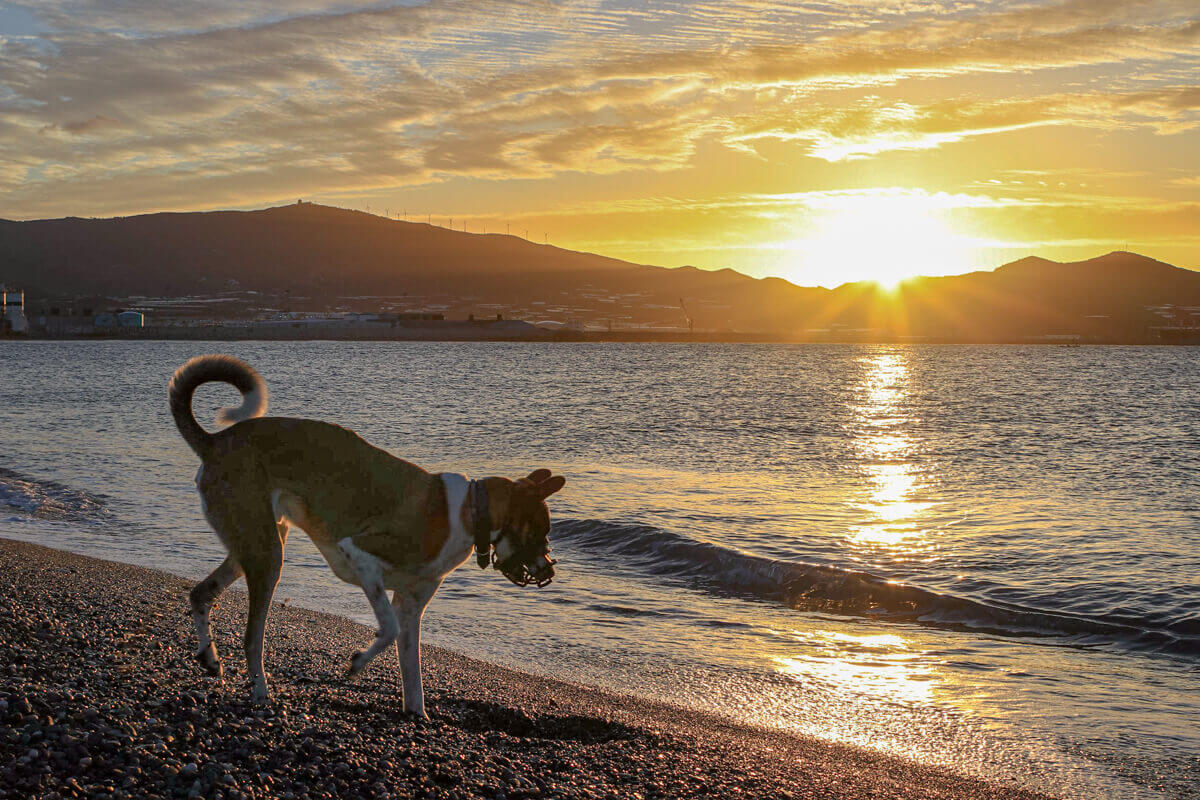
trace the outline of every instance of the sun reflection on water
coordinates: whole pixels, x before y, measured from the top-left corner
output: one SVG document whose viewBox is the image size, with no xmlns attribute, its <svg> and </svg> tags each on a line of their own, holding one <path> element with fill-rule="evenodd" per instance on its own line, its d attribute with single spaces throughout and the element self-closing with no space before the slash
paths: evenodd
<svg viewBox="0 0 1200 800">
<path fill-rule="evenodd" d="M 854 693 L 905 704 L 926 703 L 933 699 L 933 689 L 937 682 L 937 675 L 931 663 L 919 652 L 914 652 L 905 638 L 894 634 L 858 635 L 843 631 L 814 630 L 794 632 L 794 639 L 806 645 L 805 655 L 775 659 L 777 671 L 785 675 L 821 682 L 845 693 L 848 688 Z"/>
<path fill-rule="evenodd" d="M 774 645 L 764 649 L 763 656 L 778 677 L 804 692 L 805 701 L 792 696 L 796 714 L 771 705 L 774 722 L 801 732 L 932 762 L 958 762 L 959 756 L 950 742 L 967 730 L 968 708 L 947 708 L 942 697 L 954 685 L 942 658 L 916 635 L 899 627 L 884 632 L 876 621 L 848 618 L 840 621 L 826 620 L 810 628 L 771 629 Z M 848 430 L 852 451 L 849 460 L 857 473 L 846 498 L 840 501 L 845 512 L 844 543 L 851 555 L 871 565 L 876 559 L 893 564 L 927 556 L 937 543 L 938 523 L 934 517 L 929 475 L 923 463 L 921 442 L 913 430 L 911 355 L 906 349 L 878 349 L 866 354 L 859 362 L 861 376 L 853 389 Z"/>
<path fill-rule="evenodd" d="M 866 373 L 860 385 L 862 400 L 856 409 L 859 424 L 855 432 L 854 444 L 862 458 L 862 467 L 870 489 L 867 495 L 852 504 L 863 520 L 851 528 L 850 537 L 859 543 L 879 547 L 895 548 L 901 545 L 916 550 L 928 544 L 921 518 L 935 504 L 919 499 L 919 475 L 912 462 L 916 446 L 904 427 L 910 420 L 906 408 L 909 378 L 908 355 L 903 351 L 875 353 L 865 360 Z"/>
</svg>

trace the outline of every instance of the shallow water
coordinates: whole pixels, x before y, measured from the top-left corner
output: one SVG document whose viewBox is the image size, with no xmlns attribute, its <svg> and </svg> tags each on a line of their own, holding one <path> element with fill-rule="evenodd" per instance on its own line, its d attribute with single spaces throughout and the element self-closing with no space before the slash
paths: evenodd
<svg viewBox="0 0 1200 800">
<path fill-rule="evenodd" d="M 712 710 L 752 722 L 874 748 L 1075 797 L 1200 797 L 1200 486 L 1200 351 L 1188 348 L 392 343 L 220 344 L 255 365 L 270 384 L 272 413 L 329 419 L 428 469 L 517 476 L 542 465 L 568 476 L 568 488 L 551 500 L 559 578 L 548 588 L 520 590 L 468 563 L 448 580 L 426 614 L 426 639 L 496 662 Z M 165 404 L 165 383 L 178 363 L 215 346 L 180 342 L 0 343 L 0 528 L 3 534 L 199 577 L 220 559 L 219 544 L 203 522 L 191 480 L 198 462 L 175 431 Z M 337 582 L 302 535 L 293 534 L 278 598 L 373 621 L 359 590 Z M 196 398 L 199 419 L 233 400 L 232 388 L 205 387 Z"/>
</svg>

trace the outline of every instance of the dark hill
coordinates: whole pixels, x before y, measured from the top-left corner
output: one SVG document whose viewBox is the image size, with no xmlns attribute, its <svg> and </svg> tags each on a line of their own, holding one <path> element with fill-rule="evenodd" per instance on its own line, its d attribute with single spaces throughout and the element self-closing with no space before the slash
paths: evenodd
<svg viewBox="0 0 1200 800">
<path fill-rule="evenodd" d="M 288 284 L 296 290 L 386 294 L 427 287 L 460 289 L 463 276 L 503 278 L 514 273 L 598 273 L 631 268 L 630 264 L 613 259 L 533 244 L 517 237 L 471 235 L 421 223 L 400 222 L 364 213 L 310 204 L 299 204 L 249 212 L 162 213 L 111 219 L 63 219 L 3 223 L 3 242 L 14 267 L 33 270 L 15 277 L 38 289 L 39 279 L 52 279 L 56 289 L 66 280 L 83 292 L 178 294 L 223 288 L 232 280 L 249 289 L 269 292 Z"/>
<path fill-rule="evenodd" d="M 340 298 L 371 296 L 438 297 L 455 312 L 490 304 L 557 310 L 558 316 L 616 320 L 616 324 L 684 324 L 678 301 L 684 297 L 699 330 L 773 331 L 796 335 L 813 330 L 872 329 L 865 336 L 907 335 L 954 341 L 1014 341 L 1045 334 L 1078 334 L 1103 340 L 1150 341 L 1154 326 L 1190 324 L 1190 317 L 1177 309 L 1164 316 L 1155 306 L 1200 306 L 1200 274 L 1124 251 L 1070 264 L 1030 256 L 990 271 L 908 281 L 892 294 L 871 283 L 846 284 L 835 290 L 800 287 L 778 278 L 755 279 L 731 270 L 667 269 L 533 243 L 515 236 L 471 234 L 312 204 L 298 204 L 250 212 L 164 213 L 112 219 L 0 220 L 0 281 L 27 289 L 31 305 L 75 297 L 181 296 L 215 294 L 232 288 L 332 305 Z"/>
<path fill-rule="evenodd" d="M 1175 311 L 1171 320 L 1152 309 L 1163 306 L 1200 306 L 1200 274 L 1132 253 L 1116 252 L 1084 261 L 1062 263 L 1031 257 L 999 267 L 995 271 L 939 278 L 922 278 L 903 285 L 900 299 L 912 334 L 955 340 L 1014 340 L 1026 335 L 1074 334 L 1108 340 L 1135 341 L 1153 339 L 1152 327 L 1167 324 L 1190 324 L 1190 318 Z"/>
<path fill-rule="evenodd" d="M 640 306 L 660 306 L 656 317 L 682 325 L 679 297 L 708 311 L 705 327 L 784 329 L 819 305 L 829 290 L 800 288 L 778 279 L 757 280 L 732 270 L 664 269 L 530 242 L 516 236 L 468 234 L 422 223 L 401 222 L 369 214 L 306 203 L 248 212 L 164 213 L 112 219 L 63 219 L 0 223 L 0 279 L 25 288 L 31 296 L 179 296 L 216 293 L 234 287 L 271 294 L 286 291 L 293 297 L 411 296 L 452 295 L 490 303 L 541 303 L 593 307 L 619 295 L 637 295 Z"/>
</svg>

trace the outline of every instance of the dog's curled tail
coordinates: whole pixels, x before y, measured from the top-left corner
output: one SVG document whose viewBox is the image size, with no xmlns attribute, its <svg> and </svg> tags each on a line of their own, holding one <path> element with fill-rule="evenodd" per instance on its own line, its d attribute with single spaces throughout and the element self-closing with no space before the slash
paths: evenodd
<svg viewBox="0 0 1200 800">
<path fill-rule="evenodd" d="M 243 394 L 243 403 L 239 408 L 220 408 L 217 417 L 217 424 L 230 424 L 265 415 L 268 403 L 268 391 L 264 380 L 253 368 L 239 359 L 225 355 L 209 354 L 190 359 L 174 373 L 168 388 L 170 409 L 180 433 L 194 451 L 203 456 L 210 445 L 213 435 L 204 430 L 196 420 L 192 408 L 192 400 L 195 391 L 200 385 L 211 382 L 222 382 L 231 384 Z"/>
</svg>

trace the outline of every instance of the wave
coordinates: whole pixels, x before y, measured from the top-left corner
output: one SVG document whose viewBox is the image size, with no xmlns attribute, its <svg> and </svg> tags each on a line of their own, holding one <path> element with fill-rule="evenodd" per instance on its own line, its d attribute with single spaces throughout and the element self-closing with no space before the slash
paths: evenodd
<svg viewBox="0 0 1200 800">
<path fill-rule="evenodd" d="M 43 520 L 75 522 L 98 522 L 109 514 L 105 496 L 85 492 L 53 481 L 33 479 L 0 467 L 0 509 L 13 509 L 30 517 Z"/>
<path fill-rule="evenodd" d="M 1137 650 L 1200 656 L 1200 626 L 1185 624 L 1166 627 L 1133 617 L 1090 616 L 1033 608 L 992 600 L 980 600 L 930 590 L 861 571 L 823 565 L 775 560 L 700 541 L 648 525 L 585 519 L 556 521 L 552 540 L 602 554 L 637 573 L 714 594 L 782 604 L 790 608 L 867 616 L 874 619 L 911 622 L 1013 636 L 1040 636 L 1066 638 L 1068 644 L 1083 646 L 1114 646 Z"/>
</svg>

